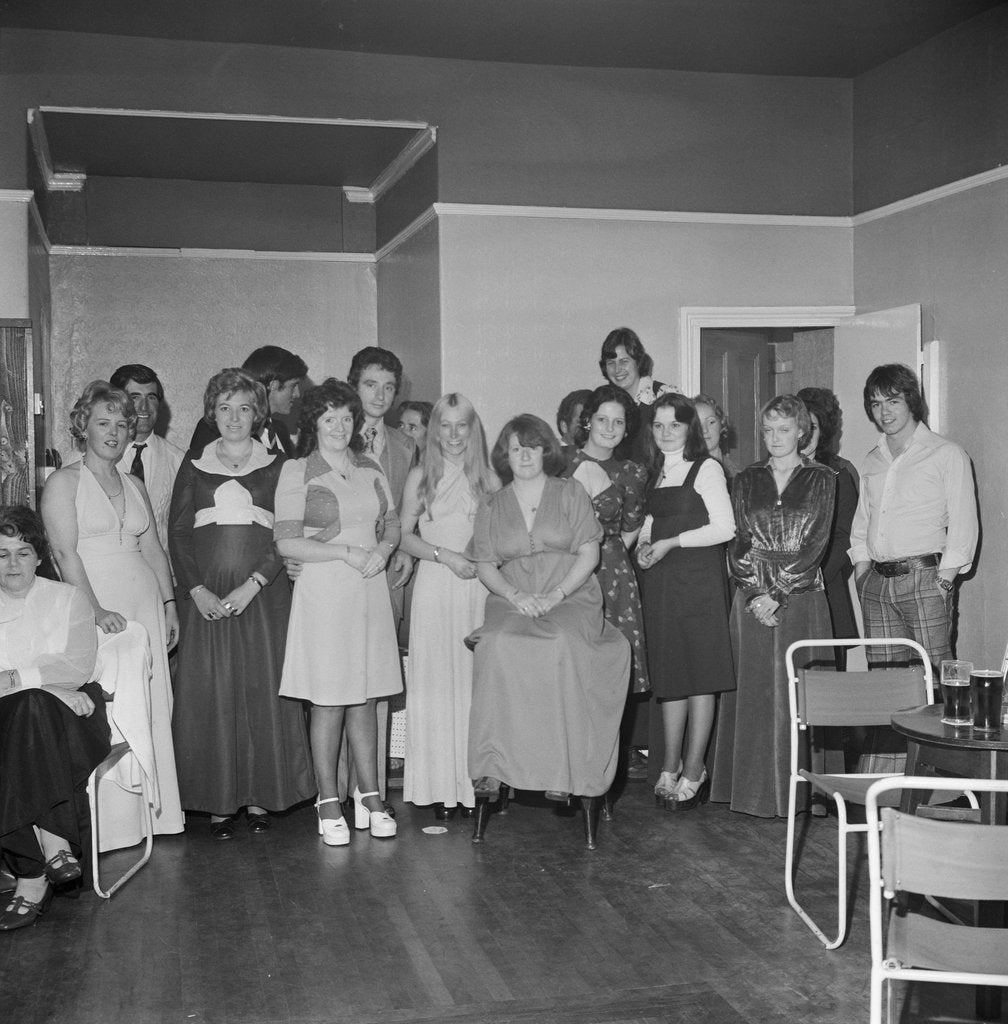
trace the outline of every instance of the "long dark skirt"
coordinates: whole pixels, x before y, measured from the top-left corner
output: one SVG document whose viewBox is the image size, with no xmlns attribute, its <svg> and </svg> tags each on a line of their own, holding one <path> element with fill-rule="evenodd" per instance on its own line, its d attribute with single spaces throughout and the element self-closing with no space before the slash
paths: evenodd
<svg viewBox="0 0 1008 1024">
<path fill-rule="evenodd" d="M 785 653 L 792 642 L 807 639 L 827 639 L 832 636 L 828 607 L 822 591 L 791 595 L 778 627 L 765 627 L 745 610 L 745 597 L 737 593 L 733 601 L 730 626 L 737 673 L 737 690 L 721 694 L 717 727 L 711 800 L 730 803 L 731 810 L 762 817 L 786 817 L 790 768 L 789 705 Z M 797 667 L 833 667 L 832 651 L 809 649 L 796 661 Z"/>
<path fill-rule="evenodd" d="M 80 688 L 94 701 L 95 711 L 88 717 L 78 717 L 60 699 L 41 689 L 28 689 L 0 698 L 0 847 L 8 867 L 17 876 L 37 877 L 42 871 L 41 855 L 32 824 L 68 840 L 73 855 L 81 856 L 81 821 L 88 817 L 85 787 L 89 774 L 110 752 L 110 735 L 101 688 L 94 682 Z"/>
</svg>

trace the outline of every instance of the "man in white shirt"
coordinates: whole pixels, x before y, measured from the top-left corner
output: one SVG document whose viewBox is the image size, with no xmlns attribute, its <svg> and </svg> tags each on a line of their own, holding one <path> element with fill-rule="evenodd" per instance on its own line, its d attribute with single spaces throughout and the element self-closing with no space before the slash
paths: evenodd
<svg viewBox="0 0 1008 1024">
<path fill-rule="evenodd" d="M 120 468 L 142 480 L 148 492 L 153 510 L 158 537 L 167 553 L 167 523 L 174 481 L 184 455 L 183 451 L 154 432 L 159 413 L 164 400 L 163 386 L 154 370 L 142 364 L 126 364 L 118 368 L 109 379 L 112 385 L 125 391 L 130 398 L 137 414 L 136 436 L 126 448 Z"/>
<path fill-rule="evenodd" d="M 882 432 L 878 445 L 868 453 L 861 471 L 861 493 L 851 530 L 851 552 L 867 637 L 910 637 L 922 645 L 935 665 L 953 656 L 950 638 L 957 576 L 970 570 L 978 538 L 978 519 L 970 459 L 960 446 L 930 431 L 925 422 L 926 408 L 916 375 L 909 367 L 897 363 L 875 367 L 864 387 L 864 409 Z M 906 663 L 910 653 L 902 647 L 869 648 L 869 660 L 874 664 Z"/>
</svg>

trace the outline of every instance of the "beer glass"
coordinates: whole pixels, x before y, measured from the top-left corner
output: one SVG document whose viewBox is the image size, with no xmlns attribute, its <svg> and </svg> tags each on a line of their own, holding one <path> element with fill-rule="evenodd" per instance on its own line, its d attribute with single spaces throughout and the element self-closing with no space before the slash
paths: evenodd
<svg viewBox="0 0 1008 1024">
<path fill-rule="evenodd" d="M 970 681 L 974 666 L 970 662 L 954 660 L 941 661 L 940 672 L 940 681 L 944 705 L 942 723 L 957 726 L 966 726 L 972 724 L 970 700 Z"/>
<path fill-rule="evenodd" d="M 999 670 L 974 670 L 970 677 L 970 696 L 972 708 L 972 723 L 975 731 L 991 732 L 999 730 L 1001 723 L 1001 708 L 1003 693 L 1003 676 Z"/>
</svg>

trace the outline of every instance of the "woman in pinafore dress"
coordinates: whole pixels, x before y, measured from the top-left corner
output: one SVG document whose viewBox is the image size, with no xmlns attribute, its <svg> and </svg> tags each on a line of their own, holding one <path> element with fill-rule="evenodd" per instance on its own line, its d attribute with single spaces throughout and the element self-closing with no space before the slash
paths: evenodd
<svg viewBox="0 0 1008 1024">
<path fill-rule="evenodd" d="M 663 765 L 654 793 L 660 804 L 669 810 L 688 810 L 705 800 L 710 790 L 704 760 L 713 725 L 717 693 L 735 689 L 735 671 L 728 623 L 729 603 L 724 544 L 734 536 L 735 525 L 722 466 L 708 454 L 693 402 L 674 392 L 656 400 L 651 428 L 652 476 L 645 503 L 647 516 L 638 541 L 637 560 L 643 572 L 643 596 L 651 685 L 661 716 L 653 714 L 649 760 Z"/>
</svg>

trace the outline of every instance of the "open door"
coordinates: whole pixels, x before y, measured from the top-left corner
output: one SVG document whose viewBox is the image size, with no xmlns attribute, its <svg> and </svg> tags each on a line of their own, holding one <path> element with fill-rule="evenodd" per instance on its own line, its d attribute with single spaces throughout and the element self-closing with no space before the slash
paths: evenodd
<svg viewBox="0 0 1008 1024">
<path fill-rule="evenodd" d="M 891 363 L 904 363 L 920 374 L 921 356 L 921 308 L 918 303 L 906 306 L 860 314 L 837 322 L 834 329 L 834 390 L 839 400 L 843 414 L 843 420 L 840 454 L 860 469 L 867 452 L 877 444 L 880 433 L 864 412 L 863 393 L 865 380 L 875 366 Z M 865 670 L 867 665 L 863 650 L 852 651 L 848 659 L 848 670 Z M 852 576 L 850 588 L 859 634 L 864 635 L 860 605 Z"/>
<path fill-rule="evenodd" d="M 878 441 L 879 433 L 873 422 L 868 421 L 863 404 L 863 389 L 866 378 L 875 366 L 891 363 L 905 363 L 919 375 L 921 362 L 921 308 L 919 304 L 860 314 L 837 322 L 834 329 L 834 389 L 844 413 L 840 454 L 860 469 L 867 453 Z"/>
</svg>

